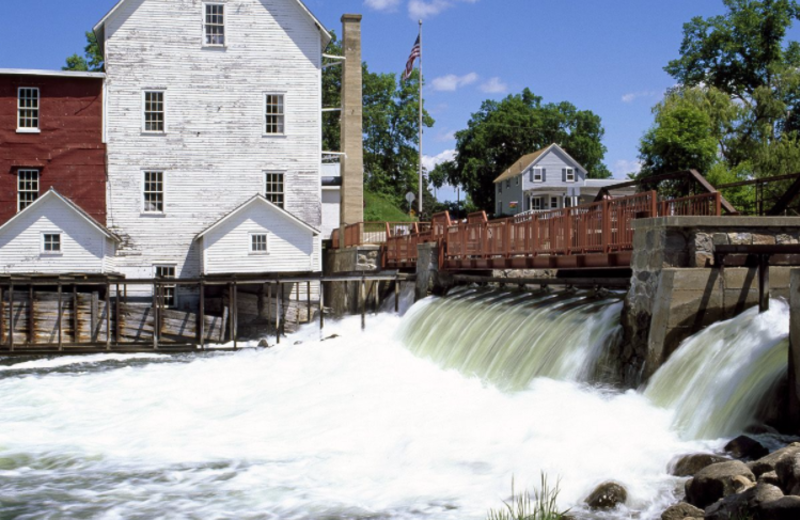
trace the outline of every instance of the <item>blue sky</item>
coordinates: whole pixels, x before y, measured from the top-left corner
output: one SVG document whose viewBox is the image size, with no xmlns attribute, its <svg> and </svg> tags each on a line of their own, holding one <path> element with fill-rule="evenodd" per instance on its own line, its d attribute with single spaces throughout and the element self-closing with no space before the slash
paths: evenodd
<svg viewBox="0 0 800 520">
<path fill-rule="evenodd" d="M 417 20 L 424 19 L 424 69 L 426 80 L 425 104 L 436 120 L 436 126 L 425 134 L 424 148 L 430 164 L 449 155 L 454 147 L 453 132 L 465 127 L 471 113 L 487 98 L 498 99 L 527 87 L 548 102 L 570 101 L 580 109 L 592 110 L 601 116 L 605 129 L 606 163 L 618 178 L 636 169 L 638 141 L 652 121 L 651 108 L 674 82 L 663 70 L 664 64 L 678 56 L 683 24 L 695 16 L 705 17 L 725 12 L 720 0 L 308 0 L 306 4 L 328 28 L 340 31 L 340 16 L 346 12 L 362 13 L 364 56 L 372 71 L 401 73 L 417 33 Z M 6 42 L 25 42 L 0 47 L 0 67 L 27 68 L 60 68 L 66 56 L 82 50 L 85 30 L 89 29 L 115 4 L 116 0 L 27 0 L 4 5 L 3 30 Z M 789 37 L 800 40 L 800 28 L 795 25 Z M 452 198 L 452 192 L 444 189 L 439 198 Z"/>
</svg>

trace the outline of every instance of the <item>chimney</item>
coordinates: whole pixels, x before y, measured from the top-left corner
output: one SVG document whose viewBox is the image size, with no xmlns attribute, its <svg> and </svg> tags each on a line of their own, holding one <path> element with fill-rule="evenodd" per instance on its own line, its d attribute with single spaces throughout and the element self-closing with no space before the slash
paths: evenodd
<svg viewBox="0 0 800 520">
<path fill-rule="evenodd" d="M 362 15 L 344 14 L 341 19 L 343 24 L 342 37 L 345 60 L 343 65 L 342 82 L 341 149 L 345 154 L 341 162 L 342 187 L 341 192 L 341 224 L 355 224 L 363 221 L 363 192 L 364 174 L 363 159 L 362 86 L 361 27 Z"/>
</svg>

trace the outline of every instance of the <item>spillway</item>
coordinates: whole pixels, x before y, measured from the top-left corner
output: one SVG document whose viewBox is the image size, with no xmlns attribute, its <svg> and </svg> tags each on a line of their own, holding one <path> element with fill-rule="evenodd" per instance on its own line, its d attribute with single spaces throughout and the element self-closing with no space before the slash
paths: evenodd
<svg viewBox="0 0 800 520">
<path fill-rule="evenodd" d="M 520 488 L 537 485 L 541 471 L 561 481 L 560 506 L 574 508 L 581 518 L 657 520 L 683 482 L 667 473 L 668 463 L 678 454 L 718 449 L 724 441 L 696 427 L 682 397 L 661 390 L 672 369 L 680 374 L 689 369 L 666 366 L 646 392 L 616 391 L 592 384 L 592 374 L 619 330 L 620 295 L 570 292 L 538 293 L 465 289 L 447 298 L 425 300 L 412 306 L 404 317 L 386 313 L 369 317 L 367 331 L 361 332 L 359 317 L 329 323 L 324 335 L 308 326 L 274 349 L 167 358 L 155 355 L 14 360 L 0 360 L 0 503 L 7 516 L 44 520 L 65 511 L 77 518 L 197 518 L 478 520 L 508 497 L 512 476 Z M 600 517 L 592 516 L 581 503 L 596 485 L 611 478 L 629 488 L 628 506 Z M 767 333 L 769 319 L 782 320 L 786 311 L 777 306 L 769 317 L 748 316 L 750 323 L 735 331 L 724 324 L 722 338 L 751 333 L 763 342 L 782 339 Z M 746 387 L 748 379 L 765 380 L 773 376 L 771 360 L 763 368 L 732 376 Z M 737 407 L 747 398 L 715 399 L 709 410 Z M 744 416 L 718 430 L 726 434 L 748 421 Z M 753 353 L 731 359 L 734 364 L 767 357 Z M 717 354 L 707 351 L 697 364 L 708 368 Z M 733 387 L 722 384 L 704 391 L 712 393 Z M 677 359 L 694 357 L 680 349 Z"/>
</svg>

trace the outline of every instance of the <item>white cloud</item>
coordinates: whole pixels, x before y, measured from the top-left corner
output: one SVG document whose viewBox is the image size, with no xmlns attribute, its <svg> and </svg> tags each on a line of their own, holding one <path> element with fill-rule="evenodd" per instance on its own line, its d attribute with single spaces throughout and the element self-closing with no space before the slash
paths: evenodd
<svg viewBox="0 0 800 520">
<path fill-rule="evenodd" d="M 475 3 L 479 0 L 409 0 L 408 9 L 409 14 L 412 19 L 422 19 L 434 16 L 460 2 Z"/>
<path fill-rule="evenodd" d="M 435 78 L 432 83 L 433 89 L 437 91 L 444 91 L 449 92 L 456 91 L 458 88 L 475 83 L 479 77 L 476 73 L 472 72 L 462 76 L 451 74 Z"/>
<path fill-rule="evenodd" d="M 639 98 L 654 98 L 659 97 L 663 93 L 656 91 L 643 91 L 637 92 L 628 93 L 622 96 L 621 100 L 625 103 L 630 103 Z"/>
<path fill-rule="evenodd" d="M 628 160 L 623 159 L 615 161 L 612 170 L 614 178 L 624 179 L 631 173 L 637 174 L 641 171 L 642 165 L 640 161 L 636 160 Z"/>
<path fill-rule="evenodd" d="M 437 155 L 433 156 L 423 155 L 423 167 L 429 172 L 433 170 L 436 166 L 444 162 L 449 161 L 454 159 L 455 155 L 455 150 L 450 149 L 444 151 Z"/>
<path fill-rule="evenodd" d="M 483 92 L 487 93 L 491 93 L 495 94 L 504 93 L 508 90 L 508 85 L 502 81 L 499 77 L 493 77 L 486 82 L 482 84 L 480 88 Z"/>
<path fill-rule="evenodd" d="M 395 10 L 402 0 L 365 0 L 364 3 L 367 6 L 372 9 L 380 11 L 390 11 Z"/>
</svg>

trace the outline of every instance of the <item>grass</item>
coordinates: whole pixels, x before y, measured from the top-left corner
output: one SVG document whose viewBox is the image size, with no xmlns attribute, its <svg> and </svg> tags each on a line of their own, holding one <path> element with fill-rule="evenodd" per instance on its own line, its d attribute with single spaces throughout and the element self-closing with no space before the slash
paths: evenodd
<svg viewBox="0 0 800 520">
<path fill-rule="evenodd" d="M 541 485 L 538 489 L 534 488 L 533 492 L 526 491 L 520 494 L 516 494 L 514 481 L 512 477 L 512 494 L 509 502 L 504 502 L 504 507 L 497 509 L 490 510 L 487 516 L 487 520 L 565 520 L 568 511 L 558 511 L 557 500 L 560 491 L 558 482 L 551 487 L 545 474 L 541 474 Z"/>
<path fill-rule="evenodd" d="M 365 190 L 364 195 L 365 206 L 364 213 L 364 220 L 367 222 L 410 222 L 418 220 L 410 216 L 400 208 L 398 208 L 390 198 L 382 194 L 373 193 Z"/>
</svg>

